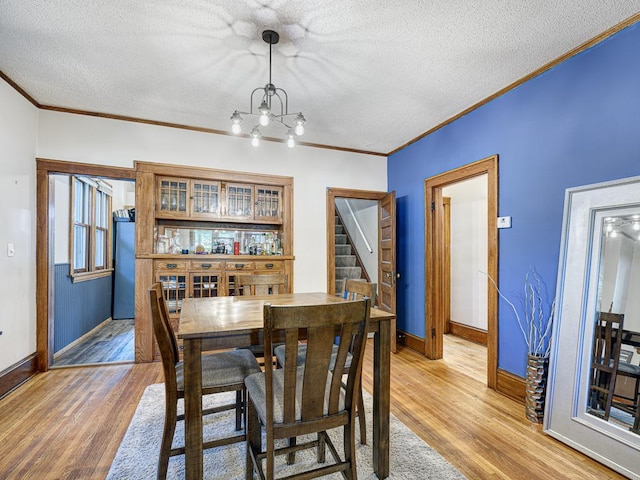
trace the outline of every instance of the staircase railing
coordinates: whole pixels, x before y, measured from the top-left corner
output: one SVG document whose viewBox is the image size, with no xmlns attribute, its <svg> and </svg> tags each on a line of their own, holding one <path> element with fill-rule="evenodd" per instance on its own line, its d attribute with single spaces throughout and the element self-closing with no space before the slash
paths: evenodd
<svg viewBox="0 0 640 480">
<path fill-rule="evenodd" d="M 345 199 L 345 203 L 348 209 L 350 214 L 353 219 L 356 226 L 364 242 L 366 247 L 370 253 L 374 252 L 370 245 L 362 229 L 357 217 L 354 212 L 348 199 Z"/>
</svg>

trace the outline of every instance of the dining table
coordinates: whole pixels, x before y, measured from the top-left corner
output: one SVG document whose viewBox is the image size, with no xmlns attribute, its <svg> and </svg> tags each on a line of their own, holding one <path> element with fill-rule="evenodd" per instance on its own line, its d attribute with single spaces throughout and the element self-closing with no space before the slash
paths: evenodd
<svg viewBox="0 0 640 480">
<path fill-rule="evenodd" d="M 201 352 L 206 351 L 258 345 L 262 343 L 263 323 L 263 308 L 265 303 L 276 305 L 317 305 L 345 301 L 340 297 L 332 294 L 317 292 L 313 293 L 297 293 L 251 296 L 227 296 L 185 299 L 182 304 L 178 334 L 183 343 L 183 353 L 185 392 L 184 397 L 185 421 L 185 475 L 188 480 L 201 479 L 203 475 L 203 444 Z M 373 307 L 371 311 L 369 329 L 374 334 L 373 371 L 373 427 L 372 462 L 374 471 L 380 480 L 389 477 L 390 374 L 391 326 L 396 314 Z"/>
</svg>

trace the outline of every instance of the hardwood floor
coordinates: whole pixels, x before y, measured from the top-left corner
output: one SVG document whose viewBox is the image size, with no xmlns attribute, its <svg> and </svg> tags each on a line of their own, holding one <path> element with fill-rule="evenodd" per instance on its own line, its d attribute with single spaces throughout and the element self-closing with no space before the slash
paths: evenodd
<svg viewBox="0 0 640 480">
<path fill-rule="evenodd" d="M 123 319 L 121 320 L 111 320 L 104 326 L 66 351 L 54 357 L 53 367 L 75 365 L 88 365 L 104 363 L 129 362 L 134 362 L 134 319 Z"/>
<path fill-rule="evenodd" d="M 524 418 L 524 406 L 486 388 L 484 378 L 486 370 L 482 360 L 484 347 L 445 336 L 445 360 L 430 361 L 409 349 L 399 348 L 398 354 L 392 356 L 392 413 L 402 421 L 470 479 L 623 479 L 618 474 L 547 436 Z M 142 393 L 147 385 L 163 381 L 161 363 L 56 369 L 39 375 L 0 401 L 0 479 L 104 479 Z M 363 377 L 365 389 L 371 390 L 372 345 L 370 340 Z"/>
</svg>

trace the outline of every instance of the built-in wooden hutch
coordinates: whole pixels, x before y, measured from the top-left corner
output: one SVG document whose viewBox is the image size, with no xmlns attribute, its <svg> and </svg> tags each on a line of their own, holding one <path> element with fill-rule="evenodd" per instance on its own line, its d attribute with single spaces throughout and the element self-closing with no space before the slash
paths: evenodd
<svg viewBox="0 0 640 480">
<path fill-rule="evenodd" d="M 267 272 L 287 274 L 287 291 L 291 291 L 293 283 L 292 193 L 293 177 L 276 176 L 142 162 L 136 163 L 136 360 L 142 362 L 154 360 L 153 330 L 149 313 L 147 288 L 157 281 L 162 282 L 174 329 L 178 328 L 181 303 L 186 298 L 240 294 L 234 280 L 239 273 L 255 274 Z"/>
</svg>

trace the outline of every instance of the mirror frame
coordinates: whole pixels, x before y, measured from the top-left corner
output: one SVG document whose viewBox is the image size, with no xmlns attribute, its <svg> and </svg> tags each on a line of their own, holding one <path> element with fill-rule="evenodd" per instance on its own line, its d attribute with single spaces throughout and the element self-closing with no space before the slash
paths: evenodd
<svg viewBox="0 0 640 480">
<path fill-rule="evenodd" d="M 556 295 L 556 316 L 553 329 L 545 413 L 543 431 L 561 441 L 630 478 L 640 479 L 640 436 L 621 427 L 586 412 L 587 394 L 589 387 L 591 347 L 594 331 L 604 216 L 621 214 L 633 208 L 640 210 L 640 176 L 630 178 L 566 189 Z"/>
</svg>

